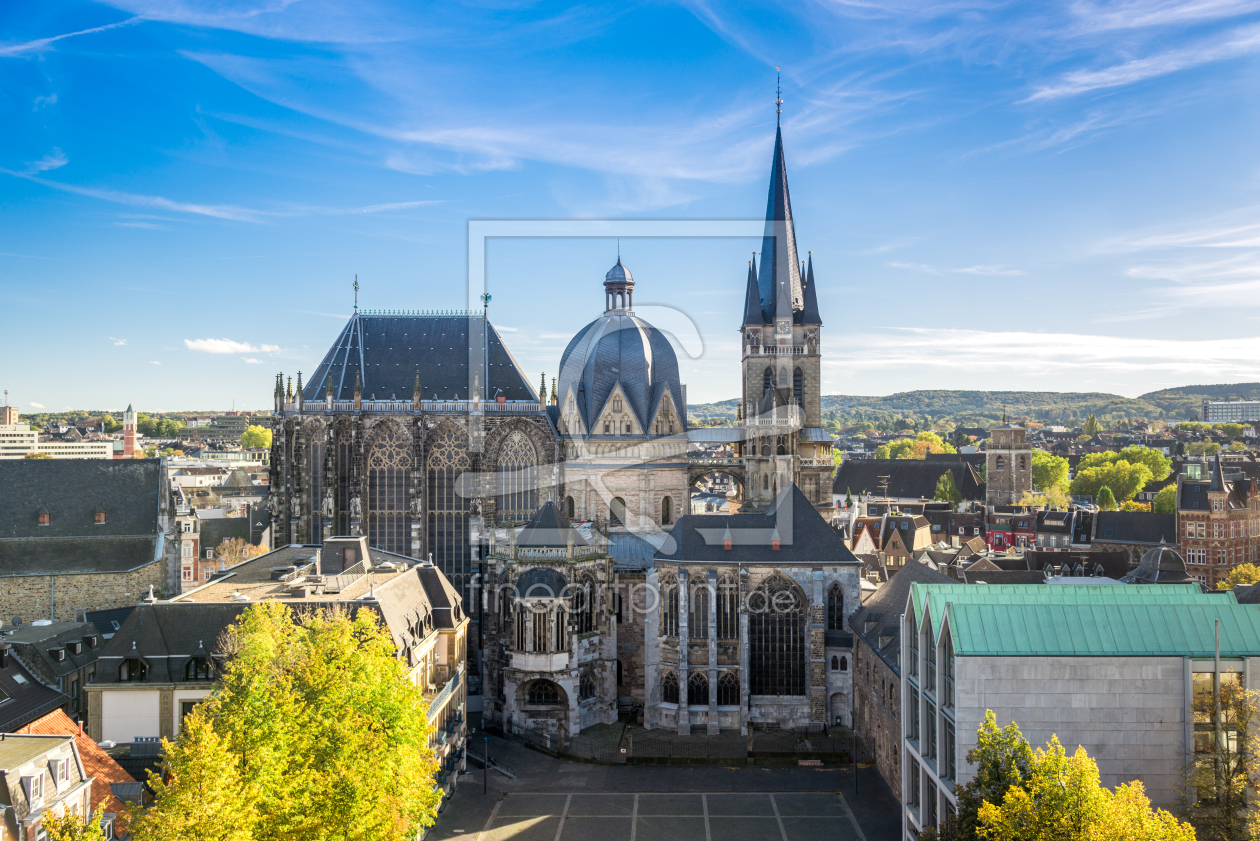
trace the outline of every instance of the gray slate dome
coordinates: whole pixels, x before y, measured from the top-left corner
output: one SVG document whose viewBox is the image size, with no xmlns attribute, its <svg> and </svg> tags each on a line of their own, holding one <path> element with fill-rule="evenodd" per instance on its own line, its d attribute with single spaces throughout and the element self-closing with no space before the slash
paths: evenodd
<svg viewBox="0 0 1260 841">
<path fill-rule="evenodd" d="M 1184 560 L 1178 552 L 1161 541 L 1160 545 L 1147 551 L 1142 557 L 1138 566 L 1120 579 L 1121 583 L 1158 584 L 1174 584 L 1197 583 L 1187 572 Z"/>
<path fill-rule="evenodd" d="M 558 379 L 558 398 L 561 406 L 565 406 L 569 393 L 573 394 L 585 428 L 589 435 L 602 434 L 602 429 L 595 429 L 592 421 L 605 407 L 616 385 L 620 384 L 629 404 L 627 409 L 635 418 L 640 428 L 647 430 L 664 395 L 669 392 L 680 426 L 685 426 L 685 408 L 676 355 L 665 335 L 648 323 L 624 309 L 609 309 L 600 317 L 583 328 L 571 341 L 562 355 Z M 619 261 L 607 274 L 606 284 L 633 283 L 630 273 Z"/>
</svg>

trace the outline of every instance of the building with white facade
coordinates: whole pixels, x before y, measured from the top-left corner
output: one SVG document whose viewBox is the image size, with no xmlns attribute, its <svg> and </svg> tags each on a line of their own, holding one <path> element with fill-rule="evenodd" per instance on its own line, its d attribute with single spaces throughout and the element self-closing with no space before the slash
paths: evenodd
<svg viewBox="0 0 1260 841">
<path fill-rule="evenodd" d="M 1099 586 L 1086 583 L 1056 586 L 1016 585 L 912 584 L 904 609 L 901 654 L 903 831 L 912 840 L 922 829 L 947 823 L 956 812 L 955 785 L 965 785 L 975 774 L 964 757 L 977 744 L 977 731 L 990 709 L 1001 727 L 1014 720 L 1032 746 L 1043 746 L 1055 734 L 1069 754 L 1082 745 L 1099 766 L 1102 784 L 1110 788 L 1140 778 L 1154 806 L 1167 807 L 1177 802 L 1186 762 L 1200 742 L 1195 732 L 1213 726 L 1196 721 L 1192 707 L 1205 691 L 1211 697 L 1214 666 L 1214 630 L 1219 619 L 1222 680 L 1250 688 L 1260 686 L 1260 612 L 1227 594 L 1204 594 L 1196 584 Z"/>
<path fill-rule="evenodd" d="M 1204 423 L 1212 423 L 1237 422 L 1242 423 L 1260 421 L 1260 401 L 1210 401 L 1204 400 L 1202 404 L 1201 416 Z"/>
<path fill-rule="evenodd" d="M 15 423 L 0 426 L 0 458 L 24 458 L 29 454 L 44 454 L 56 459 L 73 458 L 108 459 L 113 457 L 113 442 L 109 440 L 99 441 L 86 440 L 74 441 L 41 441 L 39 432 L 30 428 L 29 424 Z"/>
</svg>

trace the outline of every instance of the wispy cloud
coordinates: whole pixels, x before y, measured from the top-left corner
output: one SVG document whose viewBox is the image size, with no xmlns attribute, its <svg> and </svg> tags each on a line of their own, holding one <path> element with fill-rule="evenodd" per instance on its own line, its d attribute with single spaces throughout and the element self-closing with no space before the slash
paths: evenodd
<svg viewBox="0 0 1260 841">
<path fill-rule="evenodd" d="M 44 410 L 47 407 L 43 404 L 35 402 L 29 402 L 28 405 L 36 409 Z"/>
<path fill-rule="evenodd" d="M 1022 270 L 1005 268 L 997 265 L 977 265 L 960 268 L 938 268 L 930 265 L 904 262 L 888 262 L 890 267 L 916 271 L 934 275 L 951 274 L 965 274 L 991 276 L 1017 276 L 1026 274 Z"/>
<path fill-rule="evenodd" d="M 56 169 L 66 165 L 68 163 L 68 159 L 61 149 L 55 147 L 52 151 L 48 153 L 40 160 L 26 163 L 26 173 L 37 173 Z"/>
<path fill-rule="evenodd" d="M 262 214 L 258 211 L 254 211 L 232 206 L 196 204 L 176 201 L 160 196 L 151 196 L 77 186 L 42 178 L 27 172 L 19 172 L 0 168 L 0 173 L 24 179 L 52 189 L 125 205 L 152 207 L 173 211 L 230 220 L 256 222 Z"/>
<path fill-rule="evenodd" d="M 108 337 L 110 341 L 112 341 L 115 346 L 124 346 L 128 343 L 126 339 L 121 339 L 113 337 Z"/>
<path fill-rule="evenodd" d="M 1190 47 L 1172 50 L 1098 69 L 1073 71 L 1065 74 L 1056 81 L 1039 88 L 1022 101 L 1033 102 L 1077 95 L 1091 91 L 1129 85 L 1206 64 L 1234 58 L 1257 51 L 1260 47 L 1260 25 L 1250 25 L 1235 29 L 1212 41 L 1205 41 Z"/>
<path fill-rule="evenodd" d="M 262 360 L 255 358 L 245 357 L 242 361 L 248 364 L 261 364 Z"/>
<path fill-rule="evenodd" d="M 246 342 L 240 342 L 228 339 L 209 339 L 184 340 L 185 347 L 192 351 L 216 354 L 263 353 L 276 353 L 280 351 L 280 346 L 264 344 L 256 346 Z"/>
<path fill-rule="evenodd" d="M 140 22 L 144 18 L 136 16 L 123 21 L 68 33 L 29 41 L 23 43 L 0 46 L 0 57 L 14 57 L 32 54 L 37 54 L 52 49 L 55 43 L 65 39 L 107 31 Z"/>
<path fill-rule="evenodd" d="M 1260 10 L 1260 0 L 1121 0 L 1117 2 L 1073 2 L 1069 10 L 1077 20 L 1077 29 L 1089 32 L 1103 32 L 1189 24 L 1231 18 Z"/>
<path fill-rule="evenodd" d="M 39 96 L 34 99 L 33 109 L 36 110 L 56 104 L 58 100 L 58 94 L 54 92 L 46 96 Z"/>
<path fill-rule="evenodd" d="M 161 361 L 150 361 L 150 363 L 148 364 L 155 365 L 161 365 Z"/>
</svg>

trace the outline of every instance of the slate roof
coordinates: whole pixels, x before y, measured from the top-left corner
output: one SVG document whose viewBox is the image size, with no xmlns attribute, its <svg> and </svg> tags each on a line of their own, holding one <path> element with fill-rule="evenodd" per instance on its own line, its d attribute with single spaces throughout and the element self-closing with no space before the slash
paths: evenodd
<svg viewBox="0 0 1260 841">
<path fill-rule="evenodd" d="M 666 336 L 647 322 L 635 316 L 610 312 L 589 323 L 571 340 L 562 355 L 557 382 L 558 403 L 563 406 L 572 392 L 588 436 L 603 433 L 593 425 L 618 384 L 626 397 L 627 410 L 633 414 L 640 428 L 647 431 L 666 390 L 670 393 L 680 424 L 685 424 L 685 405 L 676 356 Z M 676 428 L 676 434 L 683 432 L 685 428 Z"/>
<path fill-rule="evenodd" d="M 900 568 L 896 575 L 878 589 L 849 619 L 849 624 L 854 634 L 863 640 L 895 674 L 900 675 L 899 657 L 901 626 L 900 617 L 904 610 L 913 583 L 953 583 L 953 579 L 916 561 L 910 561 Z M 879 646 L 881 637 L 885 639 L 885 645 Z"/>
<path fill-rule="evenodd" d="M 204 549 L 216 549 L 224 539 L 236 539 L 249 540 L 254 545 L 260 545 L 266 529 L 270 524 L 270 512 L 263 506 L 251 506 L 251 517 L 226 517 L 207 519 L 200 519 L 198 527 L 200 542 L 204 555 Z"/>
<path fill-rule="evenodd" d="M 11 732 L 69 702 L 70 698 L 57 690 L 43 684 L 9 651 L 4 656 L 5 665 L 0 670 L 0 733 Z"/>
<path fill-rule="evenodd" d="M 588 545 L 584 537 L 573 528 L 556 503 L 548 500 L 535 512 L 519 534 L 517 541 L 517 546 L 537 548 L 566 548 L 571 535 L 575 546 L 584 546 Z"/>
<path fill-rule="evenodd" d="M 1093 538 L 1094 542 L 1111 543 L 1132 543 L 1157 545 L 1162 541 L 1173 545 L 1177 545 L 1176 515 L 1150 512 L 1100 511 L 1095 514 L 1096 527 Z"/>
<path fill-rule="evenodd" d="M 796 240 L 788 185 L 781 127 L 776 134 L 759 271 L 757 278 L 757 292 L 761 319 L 756 318 L 757 313 L 746 313 L 744 323 L 772 323 L 776 317 L 791 317 L 795 324 L 821 324 L 810 274 L 803 279 Z"/>
<path fill-rule="evenodd" d="M 679 519 L 654 557 L 655 561 L 791 564 L 860 564 L 837 531 L 829 525 L 794 484 L 789 484 L 763 513 L 684 515 Z M 772 549 L 771 542 L 776 531 L 781 544 L 780 549 Z M 729 533 L 733 549 L 724 549 L 724 540 Z"/>
<path fill-rule="evenodd" d="M 115 461 L 82 459 L 27 460 L 0 460 L 0 557 L 0 576 L 92 573 L 130 571 L 154 562 L 159 554 L 160 461 L 156 459 Z M 49 525 L 38 525 L 39 513 L 49 513 Z M 94 515 L 102 509 L 106 515 L 105 522 L 97 525 Z"/>
<path fill-rule="evenodd" d="M 44 681 L 51 684 L 59 679 L 96 661 L 104 642 L 97 629 L 88 622 L 58 622 L 47 625 L 33 625 L 28 621 L 19 626 L 5 624 L 0 641 L 13 645 L 13 653 L 17 656 Z M 88 642 L 93 636 L 97 644 L 94 649 Z M 59 660 L 54 651 L 60 651 L 64 654 Z M 75 643 L 79 644 L 79 654 L 74 651 Z M 29 620 L 35 617 L 25 617 Z"/>
<path fill-rule="evenodd" d="M 1119 580 L 1124 583 L 1177 584 L 1193 583 L 1195 579 L 1188 575 L 1184 560 L 1181 555 L 1172 548 L 1162 543 L 1144 553 L 1138 566 Z"/>
<path fill-rule="evenodd" d="M 955 461 L 904 459 L 874 459 L 846 460 L 840 465 L 833 482 L 833 494 L 843 495 L 850 490 L 854 493 L 882 494 L 880 476 L 888 476 L 888 496 L 896 498 L 909 498 L 930 499 L 934 497 L 937 483 L 946 471 L 953 472 L 955 484 L 965 499 L 980 500 L 984 497 L 979 477 L 969 465 L 960 460 Z"/>
<path fill-rule="evenodd" d="M 968 584 L 982 585 L 999 584 L 1045 584 L 1045 572 L 1034 570 L 1001 570 L 997 571 L 981 570 L 970 571 L 962 570 L 961 575 L 964 582 Z"/>
<path fill-rule="evenodd" d="M 468 366 L 471 357 L 479 369 L 482 356 L 481 325 L 487 324 L 490 366 L 486 398 L 493 400 L 498 388 L 508 401 L 530 401 L 538 399 L 524 374 L 495 329 L 480 317 L 424 316 L 407 315 L 389 316 L 354 314 L 302 390 L 305 401 L 325 401 L 328 379 L 332 378 L 335 401 L 353 401 L 356 372 L 361 375 L 363 400 L 412 400 L 416 371 L 420 373 L 421 397 L 425 400 L 468 400 L 471 378 Z"/>
</svg>

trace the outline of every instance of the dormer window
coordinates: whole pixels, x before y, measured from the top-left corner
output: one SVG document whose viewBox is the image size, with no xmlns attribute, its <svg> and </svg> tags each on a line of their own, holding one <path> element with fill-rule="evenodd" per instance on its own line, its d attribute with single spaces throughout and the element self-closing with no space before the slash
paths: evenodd
<svg viewBox="0 0 1260 841">
<path fill-rule="evenodd" d="M 123 660 L 119 668 L 119 682 L 135 682 L 144 681 L 147 675 L 147 666 L 144 661 L 138 658 L 128 658 Z"/>
<path fill-rule="evenodd" d="M 70 643 L 68 647 L 73 654 L 78 655 L 82 653 L 83 643 L 80 641 L 77 641 Z"/>
<path fill-rule="evenodd" d="M 49 512 L 46 511 L 38 513 L 38 525 L 45 526 L 50 524 L 50 516 Z"/>
<path fill-rule="evenodd" d="M 42 773 L 37 773 L 31 776 L 22 778 L 22 785 L 28 800 L 29 806 L 33 809 L 43 802 L 43 777 Z"/>
<path fill-rule="evenodd" d="M 95 649 L 98 645 L 98 639 L 97 635 L 90 635 L 85 638 L 89 647 Z"/>
<path fill-rule="evenodd" d="M 55 649 L 50 649 L 50 655 L 53 656 L 56 661 L 63 662 L 66 660 L 67 653 L 65 648 L 57 648 Z"/>
<path fill-rule="evenodd" d="M 104 524 L 106 521 L 106 513 L 102 510 L 95 512 L 94 516 L 94 520 L 95 524 Z"/>
<path fill-rule="evenodd" d="M 185 674 L 186 680 L 193 681 L 211 679 L 212 666 L 209 658 L 201 657 L 192 657 L 186 666 Z"/>
</svg>

